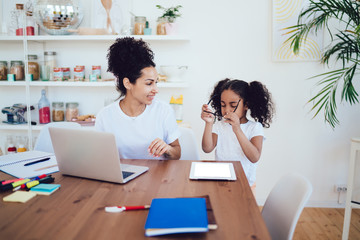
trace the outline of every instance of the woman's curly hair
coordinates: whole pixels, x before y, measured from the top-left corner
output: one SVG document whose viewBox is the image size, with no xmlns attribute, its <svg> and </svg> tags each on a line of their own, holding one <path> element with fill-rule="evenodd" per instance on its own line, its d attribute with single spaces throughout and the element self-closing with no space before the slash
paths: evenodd
<svg viewBox="0 0 360 240">
<path fill-rule="evenodd" d="M 239 97 L 243 99 L 244 105 L 246 105 L 250 111 L 250 116 L 256 121 L 260 122 L 263 127 L 269 128 L 275 111 L 274 105 L 271 98 L 271 94 L 268 90 L 265 85 L 257 81 L 253 81 L 249 83 L 242 80 L 231 80 L 227 78 L 220 81 L 216 84 L 212 93 L 210 96 L 211 101 L 211 105 L 215 111 L 216 116 L 219 121 L 222 119 L 221 108 L 221 95 L 224 90 L 231 90 L 235 92 Z"/>
<path fill-rule="evenodd" d="M 126 94 L 126 89 L 123 83 L 123 78 L 128 78 L 131 83 L 135 84 L 136 80 L 142 75 L 141 70 L 147 67 L 155 67 L 153 51 L 149 48 L 148 44 L 141 39 L 137 40 L 131 37 L 125 37 L 116 39 L 115 43 L 112 44 L 108 50 L 107 56 L 108 62 L 108 67 L 107 71 L 113 73 L 117 79 L 116 84 L 117 89 L 120 93 L 120 97 Z"/>
</svg>

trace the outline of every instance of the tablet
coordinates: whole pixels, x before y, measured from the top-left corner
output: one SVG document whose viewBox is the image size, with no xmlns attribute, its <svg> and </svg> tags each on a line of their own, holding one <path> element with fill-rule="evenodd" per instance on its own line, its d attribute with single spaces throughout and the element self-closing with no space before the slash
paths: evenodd
<svg viewBox="0 0 360 240">
<path fill-rule="evenodd" d="M 190 179 L 201 180 L 235 180 L 237 179 L 235 173 L 234 168 L 232 163 L 210 162 L 192 162 L 190 173 Z"/>
</svg>

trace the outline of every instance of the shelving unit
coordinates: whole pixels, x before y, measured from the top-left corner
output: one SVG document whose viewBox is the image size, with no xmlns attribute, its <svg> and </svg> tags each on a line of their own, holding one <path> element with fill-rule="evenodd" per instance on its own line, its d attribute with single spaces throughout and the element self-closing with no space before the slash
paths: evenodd
<svg viewBox="0 0 360 240">
<path fill-rule="evenodd" d="M 187 36 L 163 35 L 133 35 L 129 36 L 119 35 L 50 35 L 28 36 L 8 36 L 0 35 L 0 43 L 16 46 L 13 44 L 22 45 L 22 49 L 14 49 L 18 60 L 20 51 L 25 67 L 27 64 L 27 59 L 25 59 L 28 54 L 32 54 L 33 47 L 40 48 L 39 53 L 50 49 L 56 49 L 59 53 L 68 47 L 75 45 L 85 49 L 89 46 L 107 46 L 112 42 L 118 38 L 128 37 L 132 37 L 143 40 L 161 47 L 163 46 L 168 47 L 172 44 L 181 44 L 190 40 Z M 85 91 L 90 91 L 91 94 L 97 94 L 97 91 L 110 92 L 115 85 L 114 81 L 98 82 L 81 82 L 59 81 L 16 81 L 12 82 L 4 81 L 0 81 L 0 88 L 10 89 L 26 99 L 24 103 L 31 106 L 31 91 L 43 87 L 52 92 L 60 93 L 54 95 L 61 95 L 60 92 L 68 92 L 75 88 L 77 92 L 82 92 L 83 96 Z M 19 131 L 27 131 L 29 140 L 29 148 L 32 149 L 33 143 L 32 131 L 41 131 L 42 125 L 31 125 L 31 112 L 27 113 L 28 124 L 14 125 L 0 123 L 0 132 Z M 164 89 L 179 89 L 189 87 L 188 82 L 159 82 L 157 87 Z M 76 58 L 87 58 L 80 54 Z M 63 98 L 67 101 L 72 101 L 72 99 Z M 62 59 L 66 58 L 63 53 Z M 54 44 L 59 47 L 54 48 Z M 63 89 L 68 87 L 68 91 Z M 98 110 L 98 105 L 94 109 Z M 12 87 L 16 87 L 14 91 Z M 86 87 L 85 89 L 80 87 Z"/>
</svg>

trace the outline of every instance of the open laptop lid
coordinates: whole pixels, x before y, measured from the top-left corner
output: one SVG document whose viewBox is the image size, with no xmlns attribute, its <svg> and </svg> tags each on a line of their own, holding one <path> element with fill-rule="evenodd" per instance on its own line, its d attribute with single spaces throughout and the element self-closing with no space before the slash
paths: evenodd
<svg viewBox="0 0 360 240">
<path fill-rule="evenodd" d="M 114 135 L 110 133 L 79 129 L 54 128 L 50 127 L 49 130 L 56 158 L 58 163 L 59 171 L 63 174 L 87 178 L 118 183 L 124 183 L 133 178 L 148 170 L 148 167 L 136 166 L 134 170 L 129 167 L 134 165 L 127 165 L 127 172 L 134 172 L 128 179 L 124 179 L 118 151 L 117 149 Z"/>
</svg>

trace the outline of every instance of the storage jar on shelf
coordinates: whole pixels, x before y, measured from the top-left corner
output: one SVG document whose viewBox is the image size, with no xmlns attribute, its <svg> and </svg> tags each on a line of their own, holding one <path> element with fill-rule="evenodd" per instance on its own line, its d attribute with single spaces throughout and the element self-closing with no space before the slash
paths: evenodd
<svg viewBox="0 0 360 240">
<path fill-rule="evenodd" d="M 0 61 L 0 80 L 7 80 L 8 67 L 7 66 L 7 61 Z"/>
<path fill-rule="evenodd" d="M 15 76 L 15 80 L 24 80 L 24 75 L 25 77 L 24 70 L 24 65 L 22 61 L 11 61 L 10 74 L 14 74 Z"/>
<path fill-rule="evenodd" d="M 39 80 L 40 76 L 40 69 L 39 65 L 37 61 L 37 55 L 28 55 L 28 73 L 33 75 L 33 80 Z"/>
<path fill-rule="evenodd" d="M 77 118 L 79 114 L 78 107 L 79 104 L 76 102 L 69 102 L 67 103 L 66 104 L 66 121 L 73 121 L 71 120 Z"/>
</svg>

